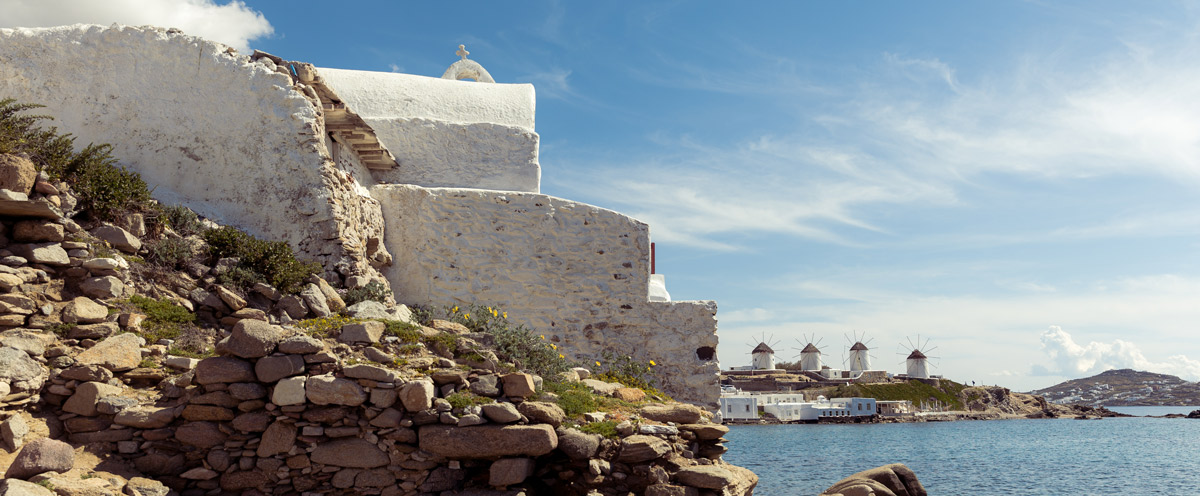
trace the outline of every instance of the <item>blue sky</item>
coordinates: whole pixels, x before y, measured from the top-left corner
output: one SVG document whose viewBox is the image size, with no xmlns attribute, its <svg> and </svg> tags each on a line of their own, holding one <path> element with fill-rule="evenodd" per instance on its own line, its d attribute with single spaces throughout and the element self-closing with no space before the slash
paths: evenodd
<svg viewBox="0 0 1200 496">
<path fill-rule="evenodd" d="M 1027 390 L 1121 366 L 1200 379 L 1200 260 L 1197 256 L 1200 178 L 1200 16 L 1193 4 L 1178 2 L 579 2 L 329 3 L 269 1 L 221 4 L 205 0 L 115 0 L 107 2 L 7 0 L 4 26 L 83 22 L 172 25 L 195 34 L 321 66 L 441 76 L 460 42 L 499 81 L 536 85 L 544 193 L 612 208 L 650 223 L 660 267 L 674 299 L 716 299 L 719 307 L 722 366 L 745 365 L 756 336 L 773 336 L 784 359 L 794 358 L 802 333 L 822 336 L 828 363 L 840 366 L 846 333 L 867 333 L 879 367 L 902 372 L 900 342 L 919 335 L 938 347 L 935 374 Z"/>
</svg>

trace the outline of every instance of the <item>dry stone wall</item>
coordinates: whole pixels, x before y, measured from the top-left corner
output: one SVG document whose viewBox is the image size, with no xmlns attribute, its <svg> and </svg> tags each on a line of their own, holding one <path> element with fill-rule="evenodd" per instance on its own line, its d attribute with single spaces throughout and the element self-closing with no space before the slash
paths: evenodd
<svg viewBox="0 0 1200 496">
<path fill-rule="evenodd" d="M 525 324 L 579 358 L 596 357 L 606 350 L 656 362 L 665 391 L 681 400 L 716 408 L 719 367 L 713 354 L 717 343 L 714 302 L 648 302 L 649 226 L 627 216 L 593 206 L 539 194 L 448 188 L 425 188 L 408 185 L 378 185 L 371 192 L 382 203 L 387 224 L 386 248 L 398 258 L 386 273 L 400 302 L 443 305 L 479 302 L 504 307 L 518 323 Z"/>
</svg>

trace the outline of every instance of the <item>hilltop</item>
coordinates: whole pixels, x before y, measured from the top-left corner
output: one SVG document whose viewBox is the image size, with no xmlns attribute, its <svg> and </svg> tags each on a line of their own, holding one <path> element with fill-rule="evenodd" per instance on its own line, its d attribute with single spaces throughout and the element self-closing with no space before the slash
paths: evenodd
<svg viewBox="0 0 1200 496">
<path fill-rule="evenodd" d="M 1094 376 L 1068 381 L 1030 393 L 1043 396 L 1050 402 L 1062 404 L 1081 404 L 1097 406 L 1184 406 L 1200 404 L 1200 383 L 1186 381 L 1175 376 L 1127 369 L 1119 369 L 1106 371 Z"/>
</svg>

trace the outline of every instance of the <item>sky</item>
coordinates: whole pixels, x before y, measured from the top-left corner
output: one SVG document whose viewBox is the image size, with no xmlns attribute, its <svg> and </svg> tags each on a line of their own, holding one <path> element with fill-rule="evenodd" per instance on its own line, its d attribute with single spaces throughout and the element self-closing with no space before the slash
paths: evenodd
<svg viewBox="0 0 1200 496">
<path fill-rule="evenodd" d="M 903 358 L 918 339 L 934 358 L 932 372 L 955 380 L 1030 390 L 1114 368 L 1136 368 L 1200 381 L 1200 242 L 1200 49 L 1200 11 L 1195 3 L 1160 1 L 687 2 L 671 1 L 607 2 L 351 2 L 168 0 L 0 0 L 0 27 L 94 23 L 153 24 L 323 67 L 400 72 L 437 77 L 451 64 L 459 43 L 500 82 L 535 84 L 543 193 L 615 209 L 648 223 L 673 300 L 717 300 L 721 367 L 748 365 L 750 349 L 762 338 L 775 345 L 778 360 L 795 360 L 806 336 L 817 336 L 828 366 L 841 367 L 849 336 L 865 336 L 875 367 L 903 373 Z"/>
</svg>

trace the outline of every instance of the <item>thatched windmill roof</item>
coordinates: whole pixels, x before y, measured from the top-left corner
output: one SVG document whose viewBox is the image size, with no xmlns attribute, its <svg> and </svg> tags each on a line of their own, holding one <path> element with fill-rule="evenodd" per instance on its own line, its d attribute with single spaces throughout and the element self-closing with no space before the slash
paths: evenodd
<svg viewBox="0 0 1200 496">
<path fill-rule="evenodd" d="M 768 353 L 775 354 L 774 350 L 769 347 L 765 342 L 761 342 L 752 350 L 752 354 L 763 353 Z"/>
<path fill-rule="evenodd" d="M 914 349 L 911 354 L 906 358 L 910 360 L 913 359 L 925 359 L 929 358 L 918 349 Z"/>
<path fill-rule="evenodd" d="M 855 343 L 850 349 L 852 351 L 866 351 L 869 349 L 860 341 Z"/>
<path fill-rule="evenodd" d="M 816 353 L 820 354 L 821 353 L 817 347 L 812 343 L 808 343 L 801 351 L 801 353 Z"/>
</svg>

